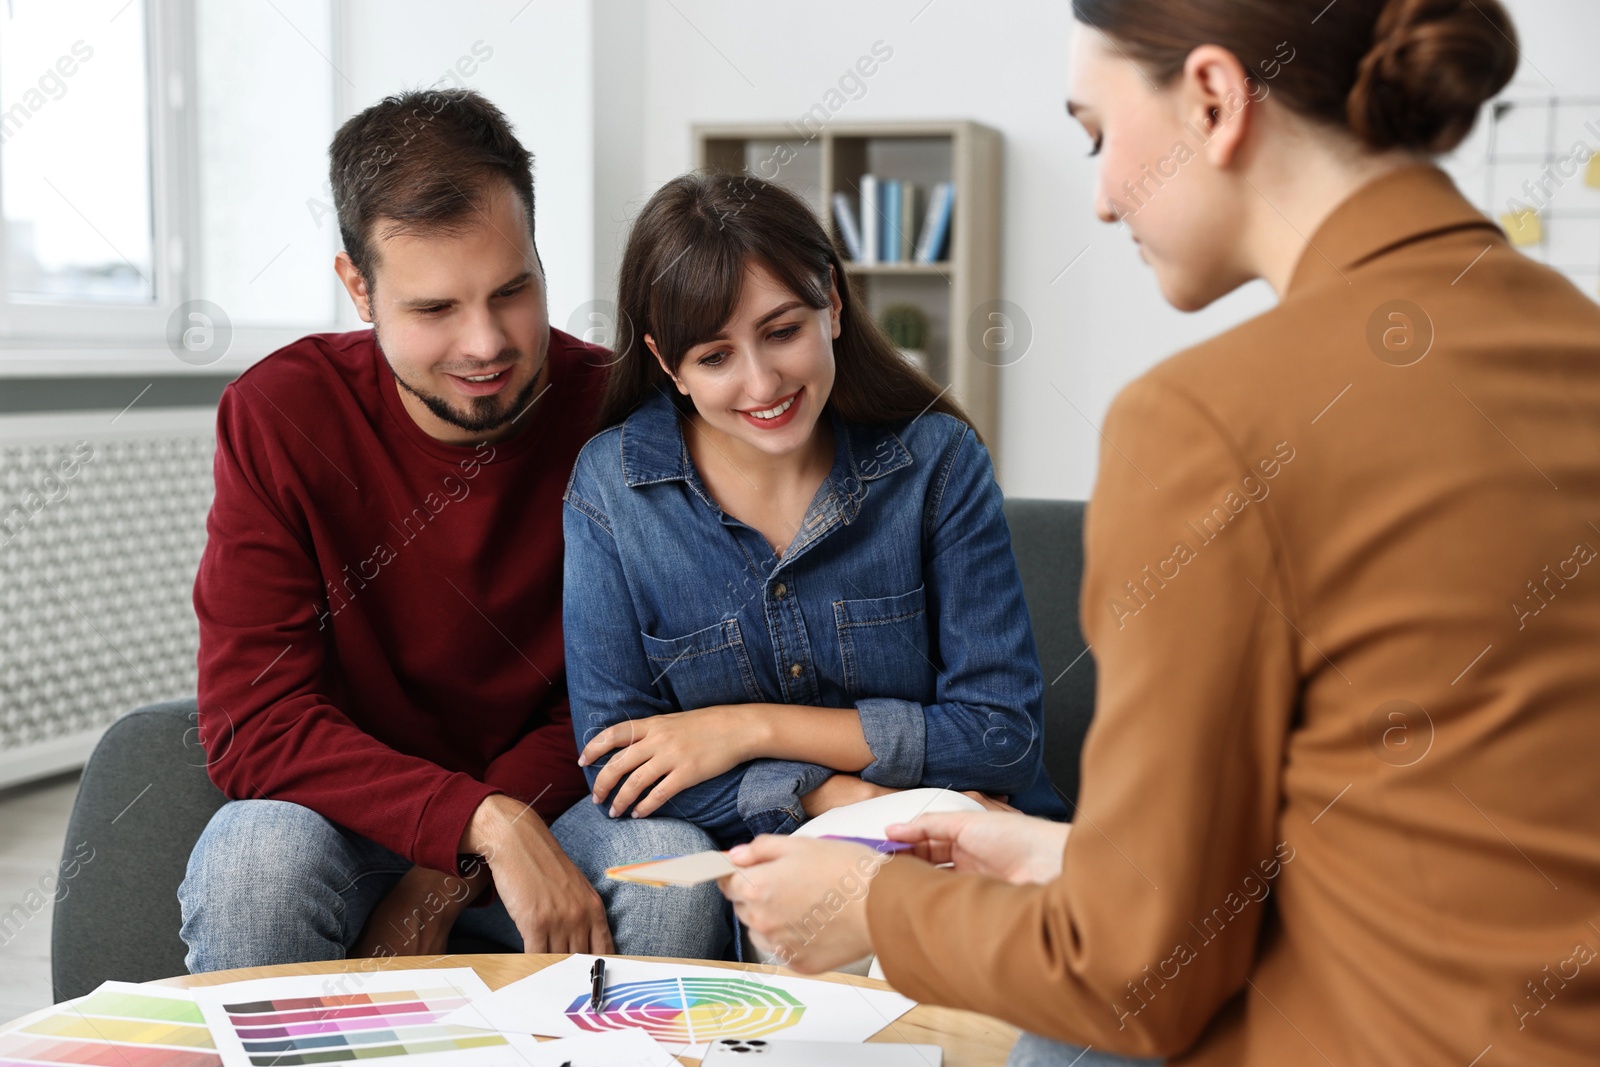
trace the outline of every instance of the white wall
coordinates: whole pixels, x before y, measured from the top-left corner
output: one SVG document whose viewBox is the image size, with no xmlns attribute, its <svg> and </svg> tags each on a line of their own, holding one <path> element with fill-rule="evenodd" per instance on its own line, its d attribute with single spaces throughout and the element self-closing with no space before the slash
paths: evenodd
<svg viewBox="0 0 1600 1067">
<path fill-rule="evenodd" d="M 473 45 L 492 50 L 488 59 L 465 67 L 473 72 L 441 85 L 477 88 L 505 112 L 536 161 L 536 239 L 549 279 L 552 322 L 563 327 L 575 309 L 591 298 L 593 271 L 594 164 L 593 43 L 590 0 L 562 0 L 558 3 L 522 0 L 482 0 L 444 5 L 423 0 L 346 0 L 342 50 L 346 116 L 393 92 L 432 85 L 466 57 L 474 59 Z"/>
<path fill-rule="evenodd" d="M 819 100 L 846 68 L 880 39 L 895 49 L 862 96 L 837 114 L 838 121 L 948 117 L 973 118 L 1002 130 L 1006 141 L 1002 295 L 1025 309 L 1035 330 L 1032 348 L 1022 362 L 1001 371 L 1002 480 L 1008 494 L 1080 498 L 1090 493 L 1100 441 L 1095 428 L 1116 391 L 1155 362 L 1270 306 L 1271 292 L 1258 282 L 1194 316 L 1175 312 L 1162 301 L 1152 278 L 1123 234 L 1092 217 L 1093 168 L 1081 130 L 1064 114 L 1071 15 L 1068 0 L 876 0 L 808 0 L 803 4 L 753 4 L 724 0 L 675 0 L 648 4 L 642 102 L 621 91 L 597 113 L 599 138 L 641 127 L 644 139 L 639 160 L 621 149 L 620 167 L 641 170 L 644 183 L 632 197 L 621 197 L 622 180 L 595 206 L 607 221 L 632 214 L 651 190 L 692 165 L 692 122 L 794 120 Z M 1600 93 L 1600 67 L 1593 62 L 1593 42 L 1600 39 L 1600 4 L 1590 0 L 1511 0 L 1528 59 L 1518 85 L 1536 91 Z M 615 269 L 610 253 L 596 250 L 597 289 L 605 292 Z M 598 8 L 638 0 L 594 0 Z"/>
<path fill-rule="evenodd" d="M 644 168 L 651 189 L 692 165 L 692 121 L 798 120 L 879 39 L 894 49 L 862 96 L 837 113 L 837 121 L 967 117 L 999 128 L 1005 138 L 1005 167 L 1002 295 L 1025 310 L 1034 328 L 1033 346 L 1021 361 L 1000 371 L 1002 480 L 1008 494 L 1082 498 L 1090 489 L 1100 437 L 1073 405 L 1097 423 L 1118 387 L 1168 353 L 1265 306 L 1263 293 L 1240 294 L 1199 316 L 1186 317 L 1166 308 L 1133 248 L 1117 231 L 1094 221 L 1091 202 L 1093 173 L 1082 131 L 1064 112 L 1071 16 L 1066 0 L 992 0 L 981 5 L 950 0 L 901 0 L 864 4 L 850 0 L 810 0 L 805 5 L 743 4 L 719 0 L 674 0 L 674 5 L 650 5 Z M 1085 253 L 1065 276 L 1061 273 L 1079 252 Z"/>
<path fill-rule="evenodd" d="M 597 0 L 593 3 L 595 156 L 594 268 L 591 286 L 597 318 L 572 323 L 574 327 L 591 325 L 601 331 L 597 336 L 585 328 L 586 339 L 612 346 L 616 338 L 603 332 L 614 318 L 617 273 L 631 219 L 660 182 L 647 180 L 644 165 L 648 38 L 647 0 Z"/>
<path fill-rule="evenodd" d="M 999 128 L 1006 142 L 1002 295 L 1027 311 L 1034 329 L 1033 347 L 1022 361 L 1001 371 L 1002 479 L 1009 494 L 1080 498 L 1090 493 L 1100 440 L 1095 428 L 1116 391 L 1157 361 L 1268 307 L 1272 295 L 1258 283 L 1193 316 L 1169 309 L 1125 236 L 1092 217 L 1093 168 L 1081 130 L 1063 113 L 1071 21 L 1069 0 L 822 0 L 753 4 L 736 0 L 481 0 L 444 6 L 417 0 L 347 0 L 344 44 L 347 112 L 403 87 L 430 84 L 481 40 L 495 52 L 467 81 L 503 107 L 537 160 L 539 246 L 551 278 L 552 321 L 570 328 L 586 328 L 591 302 L 613 299 L 616 267 L 629 222 L 652 191 L 693 164 L 690 128 L 694 122 L 796 120 L 836 84 L 839 76 L 880 39 L 894 50 L 859 98 L 838 111 L 837 121 L 968 117 Z M 1600 95 L 1600 66 L 1592 61 L 1592 42 L 1600 39 L 1600 4 L 1590 0 L 1508 0 L 1521 32 L 1525 59 L 1515 92 Z M 1451 167 L 1471 194 L 1479 188 L 1481 145 L 1471 141 Z"/>
</svg>

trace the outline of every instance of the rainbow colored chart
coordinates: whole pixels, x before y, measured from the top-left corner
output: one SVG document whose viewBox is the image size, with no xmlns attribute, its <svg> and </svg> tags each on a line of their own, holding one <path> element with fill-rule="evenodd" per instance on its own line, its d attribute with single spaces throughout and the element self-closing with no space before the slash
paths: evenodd
<svg viewBox="0 0 1600 1067">
<path fill-rule="evenodd" d="M 222 1004 L 228 1021 L 255 1067 L 291 1067 L 393 1056 L 405 1056 L 508 1044 L 504 1036 L 438 1022 L 445 1015 L 470 1001 L 453 987 L 285 998 Z"/>
<path fill-rule="evenodd" d="M 91 995 L 63 1005 L 0 1036 L 0 1067 L 39 1067 L 43 1065 L 70 1065 L 74 1067 L 221 1067 L 222 1061 L 197 1006 L 177 991 L 136 991 L 122 983 L 107 983 Z"/>
<path fill-rule="evenodd" d="M 625 983 L 607 987 L 600 1011 L 590 1010 L 588 996 L 579 996 L 564 1010 L 568 1020 L 581 1029 L 595 1032 L 620 1029 L 640 1029 L 663 1042 L 697 1045 L 721 1038 L 747 1038 L 764 1036 L 799 1024 L 806 1006 L 784 990 L 741 978 L 681 977 Z"/>
</svg>

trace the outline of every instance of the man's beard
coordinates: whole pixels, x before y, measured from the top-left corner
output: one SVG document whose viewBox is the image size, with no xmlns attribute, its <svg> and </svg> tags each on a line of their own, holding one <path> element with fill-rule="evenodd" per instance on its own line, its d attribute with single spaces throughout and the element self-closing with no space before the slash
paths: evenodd
<svg viewBox="0 0 1600 1067">
<path fill-rule="evenodd" d="M 501 394 L 469 398 L 466 410 L 459 409 L 442 397 L 424 392 L 409 383 L 396 371 L 392 362 L 385 357 L 385 361 L 398 385 L 419 400 L 437 419 L 470 433 L 488 433 L 502 428 L 517 419 L 530 403 L 535 388 L 540 384 L 545 367 L 542 363 L 533 377 L 514 399 L 502 406 Z M 379 339 L 380 354 L 383 347 Z"/>
</svg>

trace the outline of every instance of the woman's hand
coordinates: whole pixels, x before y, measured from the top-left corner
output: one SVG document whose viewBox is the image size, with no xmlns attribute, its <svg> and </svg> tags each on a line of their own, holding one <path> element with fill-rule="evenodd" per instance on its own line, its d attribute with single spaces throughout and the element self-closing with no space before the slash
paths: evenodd
<svg viewBox="0 0 1600 1067">
<path fill-rule="evenodd" d="M 1019 810 L 1011 806 L 1008 802 L 1009 798 L 1002 796 L 998 797 L 975 791 L 962 791 L 964 795 L 978 802 L 986 811 L 1018 814 L 1022 814 Z"/>
<path fill-rule="evenodd" d="M 956 870 L 981 874 L 1016 884 L 1041 884 L 1054 880 L 1061 873 L 1064 848 L 1072 826 L 1014 813 L 987 811 L 924 814 L 909 824 L 897 824 L 887 827 L 889 839 L 914 843 L 916 856 L 934 864 L 953 863 Z"/>
<path fill-rule="evenodd" d="M 835 808 L 902 791 L 868 782 L 856 776 L 836 773 L 801 799 L 808 820 Z M 963 795 L 978 802 L 988 811 L 997 812 L 1020 813 L 1006 802 L 1006 798 L 995 797 L 974 791 L 962 791 Z"/>
<path fill-rule="evenodd" d="M 728 852 L 729 859 L 740 869 L 717 882 L 723 893 L 733 904 L 736 916 L 748 926 L 753 944 L 776 957 L 780 963 L 802 973 L 818 973 L 859 959 L 872 952 L 865 902 L 869 881 L 893 855 L 852 843 L 785 836 L 762 835 Z"/>
<path fill-rule="evenodd" d="M 596 734 L 580 752 L 579 766 L 586 766 L 613 750 L 617 750 L 596 778 L 593 801 L 601 804 L 616 789 L 609 811 L 614 818 L 635 804 L 633 817 L 651 816 L 679 791 L 712 778 L 760 755 L 761 721 L 744 706 L 725 705 L 645 717 L 618 723 Z"/>
<path fill-rule="evenodd" d="M 844 774 L 834 774 L 800 799 L 807 819 L 814 818 L 829 810 L 899 791 L 868 782 L 856 776 Z"/>
</svg>

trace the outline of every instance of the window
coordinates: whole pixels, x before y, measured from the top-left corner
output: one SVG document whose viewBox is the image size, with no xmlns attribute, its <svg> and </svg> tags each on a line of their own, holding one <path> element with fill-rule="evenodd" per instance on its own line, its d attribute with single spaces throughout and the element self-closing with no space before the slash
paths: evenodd
<svg viewBox="0 0 1600 1067">
<path fill-rule="evenodd" d="M 148 73 L 143 0 L 138 0 L 91 32 L 77 5 L 13 0 L 0 42 L 0 193 L 6 236 L 6 285 L 11 297 L 60 303 L 149 304 L 154 300 Z"/>
<path fill-rule="evenodd" d="M 277 0 L 267 3 L 197 3 L 196 53 L 199 90 L 199 169 L 202 243 L 196 294 L 225 308 L 235 326 L 331 326 L 343 297 L 332 270 L 332 258 L 341 246 L 328 188 L 328 146 L 335 128 L 341 75 L 334 66 L 338 55 L 329 0 Z"/>
<path fill-rule="evenodd" d="M 193 309 L 204 302 L 206 328 L 229 329 L 232 369 L 307 330 L 333 328 L 340 304 L 330 262 L 340 243 L 326 192 L 326 152 L 339 110 L 337 0 L 277 0 L 263 4 L 215 4 L 181 0 L 8 0 L 0 10 L 0 373 L 38 373 L 47 366 L 70 372 L 74 355 L 92 350 L 97 372 L 124 366 L 160 371 L 216 362 L 177 352 L 173 338 L 193 337 Z"/>
</svg>

